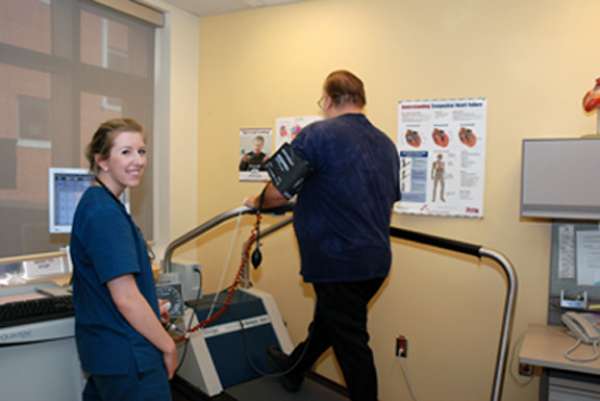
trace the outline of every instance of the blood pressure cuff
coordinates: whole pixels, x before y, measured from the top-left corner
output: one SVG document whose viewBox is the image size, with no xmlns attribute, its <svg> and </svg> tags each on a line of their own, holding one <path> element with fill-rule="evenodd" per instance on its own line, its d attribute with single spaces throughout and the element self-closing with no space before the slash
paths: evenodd
<svg viewBox="0 0 600 401">
<path fill-rule="evenodd" d="M 310 174 L 312 170 L 308 162 L 300 157 L 294 150 L 290 144 L 286 143 L 279 148 L 275 154 L 265 162 L 265 166 L 273 184 L 283 196 L 289 199 L 299 192 L 305 180 Z"/>
</svg>

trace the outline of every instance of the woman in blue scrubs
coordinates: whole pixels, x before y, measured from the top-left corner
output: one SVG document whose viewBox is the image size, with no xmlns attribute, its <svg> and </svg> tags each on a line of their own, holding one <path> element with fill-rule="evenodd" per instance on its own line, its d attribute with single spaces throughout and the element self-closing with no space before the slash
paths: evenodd
<svg viewBox="0 0 600 401">
<path fill-rule="evenodd" d="M 175 342 L 161 325 L 159 307 L 145 241 L 141 232 L 118 198 L 126 188 L 139 186 L 147 163 L 147 153 L 142 128 L 134 119 L 111 119 L 99 126 L 85 152 L 91 169 L 96 177 L 96 184 L 87 189 L 80 200 L 73 221 L 70 250 L 74 267 L 73 288 L 77 345 L 82 368 L 88 377 L 83 394 L 83 401 L 171 401 L 169 381 L 178 363 Z"/>
</svg>

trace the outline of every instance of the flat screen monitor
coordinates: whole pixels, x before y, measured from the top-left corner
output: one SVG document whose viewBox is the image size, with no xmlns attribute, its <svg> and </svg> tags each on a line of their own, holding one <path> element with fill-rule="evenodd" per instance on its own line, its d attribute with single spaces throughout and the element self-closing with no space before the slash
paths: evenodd
<svg viewBox="0 0 600 401">
<path fill-rule="evenodd" d="M 524 217 L 583 220 L 600 220 L 600 139 L 527 139 L 523 141 L 522 150 L 521 214 Z"/>
<path fill-rule="evenodd" d="M 74 214 L 80 198 L 87 188 L 92 185 L 95 176 L 86 169 L 78 168 L 49 168 L 49 233 L 70 233 Z M 121 200 L 129 212 L 129 203 L 128 190 L 122 194 Z"/>
</svg>

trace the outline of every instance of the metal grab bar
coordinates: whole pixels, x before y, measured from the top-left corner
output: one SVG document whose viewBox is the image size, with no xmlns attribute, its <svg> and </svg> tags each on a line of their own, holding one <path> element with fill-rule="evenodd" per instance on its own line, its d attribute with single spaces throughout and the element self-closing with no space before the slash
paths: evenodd
<svg viewBox="0 0 600 401">
<path fill-rule="evenodd" d="M 172 270 L 172 260 L 173 254 L 176 249 L 193 240 L 213 228 L 225 222 L 226 221 L 239 215 L 250 214 L 254 212 L 254 210 L 246 206 L 242 206 L 222 213 L 216 216 L 195 228 L 185 233 L 168 244 L 164 254 L 163 265 L 164 271 L 169 274 Z"/>
<path fill-rule="evenodd" d="M 256 209 L 245 206 L 242 206 L 237 208 L 224 212 L 210 219 L 204 223 L 175 239 L 166 247 L 163 263 L 164 271 L 168 273 L 172 271 L 172 260 L 174 251 L 178 248 L 195 239 L 215 227 L 227 221 L 240 215 L 251 214 L 256 214 Z M 289 218 L 278 223 L 261 230 L 261 237 L 264 237 L 284 227 L 292 222 L 293 218 Z M 291 203 L 281 207 L 265 209 L 260 212 L 266 214 L 283 214 L 292 211 L 295 204 Z"/>
<path fill-rule="evenodd" d="M 391 226 L 390 231 L 390 237 L 403 239 L 482 258 L 487 257 L 497 262 L 502 268 L 506 276 L 508 283 L 507 293 L 504 306 L 502 327 L 497 357 L 491 397 L 491 401 L 499 401 L 501 397 L 505 374 L 508 354 L 510 334 L 514 315 L 515 302 L 517 294 L 517 277 L 511 262 L 500 252 L 480 246 L 436 236 L 398 228 Z M 194 229 L 184 234 L 170 243 L 165 251 L 164 266 L 166 273 L 171 271 L 173 253 L 176 249 L 222 223 L 239 215 L 248 214 L 254 214 L 257 210 L 243 206 L 220 214 L 211 219 Z M 294 220 L 290 217 L 261 230 L 261 237 L 265 237 L 288 225 Z M 281 214 L 292 210 L 293 204 L 282 208 L 273 209 L 272 212 Z"/>
<path fill-rule="evenodd" d="M 503 386 L 509 348 L 509 341 L 512 325 L 518 284 L 516 274 L 512 264 L 504 255 L 497 251 L 480 246 L 458 241 L 402 229 L 395 227 L 390 227 L 390 236 L 428 245 L 478 257 L 487 257 L 497 262 L 502 268 L 507 278 L 508 284 L 504 306 L 502 326 L 496 363 L 491 399 L 493 401 L 499 401 L 501 397 Z"/>
</svg>

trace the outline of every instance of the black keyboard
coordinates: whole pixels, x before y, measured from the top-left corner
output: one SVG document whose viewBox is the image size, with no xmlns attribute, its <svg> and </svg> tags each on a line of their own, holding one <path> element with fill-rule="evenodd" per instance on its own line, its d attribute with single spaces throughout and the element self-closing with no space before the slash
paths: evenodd
<svg viewBox="0 0 600 401">
<path fill-rule="evenodd" d="M 0 328 L 44 321 L 73 316 L 74 312 L 71 294 L 63 296 L 59 296 L 35 299 L 8 303 L 0 305 Z"/>
</svg>

